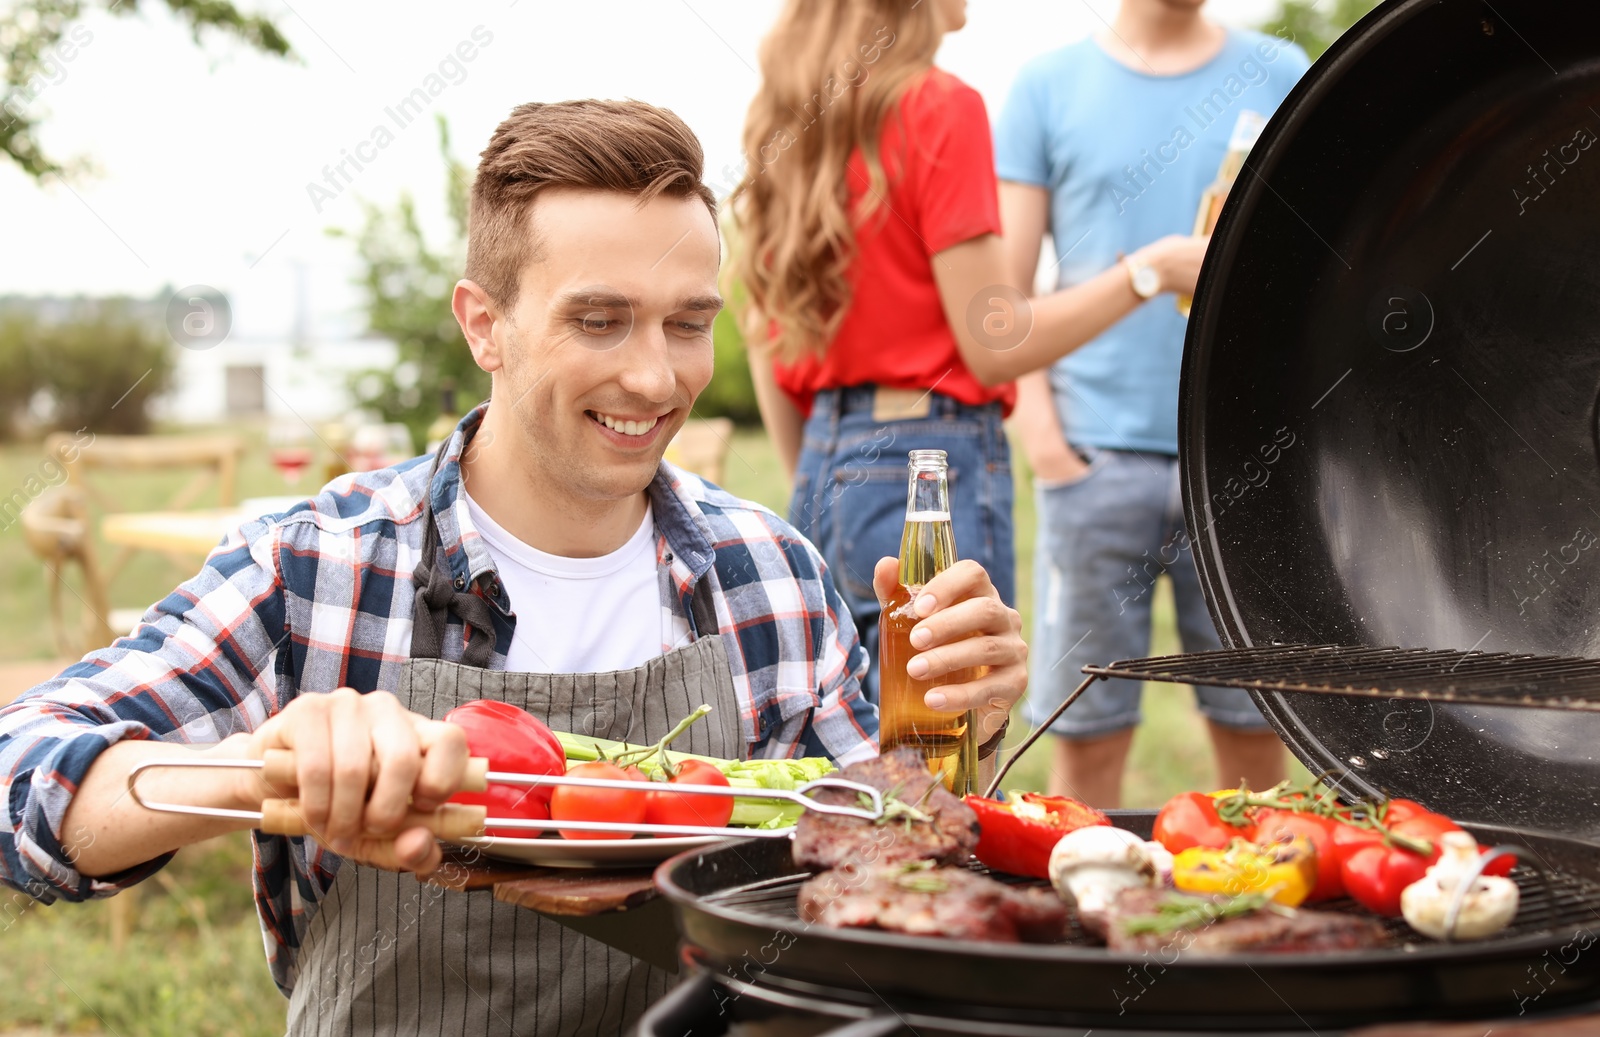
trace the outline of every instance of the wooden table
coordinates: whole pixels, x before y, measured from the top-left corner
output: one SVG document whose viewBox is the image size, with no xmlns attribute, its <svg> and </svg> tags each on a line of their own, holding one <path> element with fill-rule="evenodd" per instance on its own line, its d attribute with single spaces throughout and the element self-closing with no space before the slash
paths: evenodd
<svg viewBox="0 0 1600 1037">
<path fill-rule="evenodd" d="M 108 543 L 203 559 L 230 532 L 241 523 L 257 516 L 284 509 L 304 499 L 300 497 L 247 499 L 234 507 L 176 511 L 106 513 L 101 523 L 101 534 Z"/>
<path fill-rule="evenodd" d="M 606 869 L 538 867 L 488 859 L 470 850 L 447 851 L 443 866 L 427 881 L 456 892 L 490 889 L 497 900 L 535 911 L 575 930 L 671 972 L 678 972 L 678 934 L 669 903 L 653 886 L 653 868 Z"/>
</svg>

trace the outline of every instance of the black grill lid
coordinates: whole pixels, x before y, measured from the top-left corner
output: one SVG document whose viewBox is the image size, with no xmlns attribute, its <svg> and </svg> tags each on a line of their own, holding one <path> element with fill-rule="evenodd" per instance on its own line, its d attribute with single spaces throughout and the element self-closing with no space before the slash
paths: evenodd
<svg viewBox="0 0 1600 1037">
<path fill-rule="evenodd" d="M 1180 409 L 1185 506 L 1193 543 L 1170 545 L 1169 557 L 1191 550 L 1225 644 L 1237 646 L 1344 644 L 1600 658 L 1600 463 L 1596 419 L 1600 385 L 1600 29 L 1600 5 L 1558 1 L 1404 0 L 1385 4 L 1348 33 L 1313 68 L 1268 126 L 1229 200 L 1202 274 L 1186 346 Z M 1600 836 L 1600 718 L 1589 713 L 1256 691 L 1269 719 L 1312 772 L 1344 767 L 1349 790 L 1413 796 L 1463 819 Z"/>
</svg>

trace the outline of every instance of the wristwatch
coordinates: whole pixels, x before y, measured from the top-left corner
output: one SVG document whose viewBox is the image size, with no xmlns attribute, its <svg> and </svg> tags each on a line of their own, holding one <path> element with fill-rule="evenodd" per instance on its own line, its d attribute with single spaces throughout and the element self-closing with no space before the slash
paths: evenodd
<svg viewBox="0 0 1600 1037">
<path fill-rule="evenodd" d="M 1009 727 L 1010 717 L 1008 714 L 999 729 L 989 736 L 982 745 L 978 746 L 977 756 L 982 759 L 992 755 L 999 749 Z"/>
<path fill-rule="evenodd" d="M 1131 256 L 1124 256 L 1122 260 L 1128 271 L 1131 287 L 1140 298 L 1149 300 L 1161 292 L 1160 274 L 1152 267 L 1140 262 Z"/>
</svg>

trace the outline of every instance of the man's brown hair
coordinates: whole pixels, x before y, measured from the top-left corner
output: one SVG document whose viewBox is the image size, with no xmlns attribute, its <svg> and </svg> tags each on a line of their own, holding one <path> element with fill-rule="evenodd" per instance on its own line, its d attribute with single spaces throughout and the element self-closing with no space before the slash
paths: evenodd
<svg viewBox="0 0 1600 1037">
<path fill-rule="evenodd" d="M 497 128 L 481 156 L 471 195 L 465 276 L 479 285 L 504 309 L 515 304 L 522 268 L 539 257 L 531 225 L 531 208 L 538 192 L 553 186 L 619 191 L 637 195 L 640 206 L 660 194 L 702 198 L 715 219 L 716 197 L 702 181 L 703 151 L 692 130 L 673 112 L 638 101 L 578 100 L 555 103 L 529 103 L 518 106 Z"/>
</svg>

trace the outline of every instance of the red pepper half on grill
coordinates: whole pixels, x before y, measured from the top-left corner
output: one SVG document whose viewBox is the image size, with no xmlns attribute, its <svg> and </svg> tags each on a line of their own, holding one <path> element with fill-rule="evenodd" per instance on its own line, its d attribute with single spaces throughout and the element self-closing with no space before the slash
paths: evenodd
<svg viewBox="0 0 1600 1037">
<path fill-rule="evenodd" d="M 1008 803 L 969 794 L 964 800 L 977 815 L 981 834 L 975 852 L 979 860 L 990 868 L 1012 874 L 1040 878 L 1049 878 L 1048 861 L 1055 844 L 1068 833 L 1087 826 L 1111 824 L 1107 816 L 1082 802 L 1068 797 L 1052 797 L 1030 792 L 1017 795 Z"/>
</svg>

